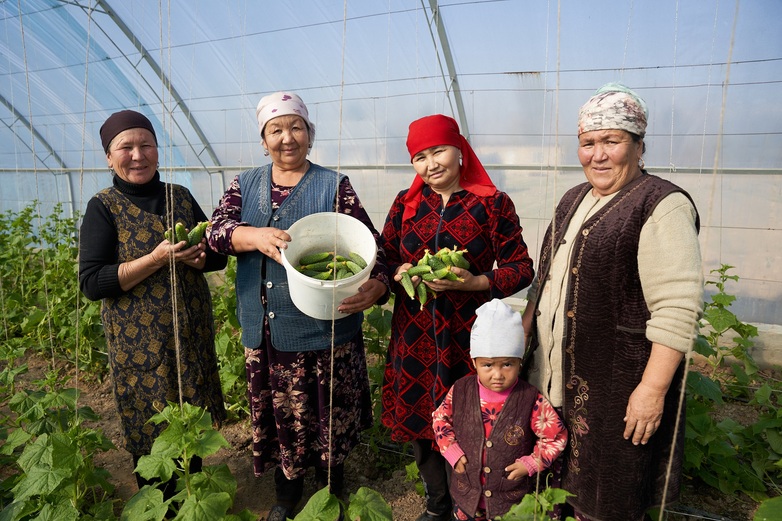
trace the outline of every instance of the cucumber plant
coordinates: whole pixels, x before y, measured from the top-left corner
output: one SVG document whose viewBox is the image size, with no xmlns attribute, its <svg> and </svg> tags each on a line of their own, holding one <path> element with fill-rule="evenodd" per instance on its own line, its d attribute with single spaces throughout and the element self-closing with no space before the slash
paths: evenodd
<svg viewBox="0 0 782 521">
<path fill-rule="evenodd" d="M 191 473 L 189 469 L 193 457 L 205 458 L 214 454 L 221 448 L 230 446 L 224 438 L 213 426 L 211 416 L 205 409 L 186 403 L 181 405 L 169 403 L 163 410 L 149 420 L 156 424 L 167 423 L 166 427 L 155 440 L 150 454 L 140 458 L 136 470 L 146 480 L 157 480 L 157 484 L 144 486 L 126 503 L 120 519 L 130 521 L 142 519 L 159 521 L 167 517 L 177 520 L 200 521 L 252 521 L 256 517 L 247 510 L 234 514 L 229 514 L 236 494 L 237 483 L 226 464 L 204 466 L 200 472 Z M 173 477 L 177 479 L 177 494 L 166 501 L 160 488 Z"/>
</svg>

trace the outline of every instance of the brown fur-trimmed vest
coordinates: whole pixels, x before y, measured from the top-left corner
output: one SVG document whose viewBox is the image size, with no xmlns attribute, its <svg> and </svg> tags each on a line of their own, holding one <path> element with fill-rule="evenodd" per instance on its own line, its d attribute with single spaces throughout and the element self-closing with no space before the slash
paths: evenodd
<svg viewBox="0 0 782 521">
<path fill-rule="evenodd" d="M 453 471 L 451 476 L 450 491 L 454 504 L 470 515 L 475 514 L 481 494 L 485 499 L 487 519 L 491 519 L 504 514 L 528 492 L 532 490 L 534 484 L 528 476 L 512 481 L 506 478 L 505 467 L 513 463 L 518 458 L 532 453 L 537 438 L 531 429 L 530 418 L 538 393 L 538 389 L 519 379 L 505 402 L 487 441 L 480 404 L 479 383 L 476 375 L 468 375 L 456 381 L 453 391 L 453 410 L 459 412 L 453 416 L 453 426 L 455 437 L 467 458 L 467 471 L 461 475 Z M 481 474 L 485 476 L 485 485 L 481 484 Z"/>
</svg>

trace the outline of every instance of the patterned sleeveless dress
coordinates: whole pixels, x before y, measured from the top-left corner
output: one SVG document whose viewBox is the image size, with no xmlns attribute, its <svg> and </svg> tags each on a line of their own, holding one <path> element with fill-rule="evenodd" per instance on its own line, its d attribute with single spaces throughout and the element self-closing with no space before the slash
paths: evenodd
<svg viewBox="0 0 782 521">
<path fill-rule="evenodd" d="M 165 266 L 120 297 L 103 299 L 102 313 L 114 390 L 127 450 L 135 456 L 149 454 L 154 440 L 166 426 L 146 422 L 170 402 L 179 403 L 179 371 L 181 371 L 183 401 L 208 409 L 214 421 L 219 423 L 226 419 L 214 344 L 214 327 L 210 292 L 203 273 L 181 263 L 176 263 L 176 282 L 172 289 L 172 275 L 169 266 Z M 159 242 L 166 228 L 165 217 L 142 210 L 115 188 L 111 187 L 97 193 L 98 197 L 114 216 L 118 239 L 117 254 L 120 263 L 138 258 L 152 251 Z M 194 227 L 192 204 L 185 188 L 173 185 L 174 219 L 182 221 L 189 228 Z M 179 370 L 177 362 L 177 348 L 175 340 L 175 323 L 178 327 L 179 353 Z"/>
</svg>

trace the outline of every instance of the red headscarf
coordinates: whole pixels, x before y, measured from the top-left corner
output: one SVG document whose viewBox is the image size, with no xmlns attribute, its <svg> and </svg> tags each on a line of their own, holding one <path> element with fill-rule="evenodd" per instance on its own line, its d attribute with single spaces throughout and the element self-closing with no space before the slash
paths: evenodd
<svg viewBox="0 0 782 521">
<path fill-rule="evenodd" d="M 496 188 L 468 142 L 460 133 L 457 122 L 453 118 L 440 114 L 423 117 L 410 124 L 406 143 L 411 159 L 418 153 L 428 148 L 440 145 L 451 145 L 460 149 L 462 156 L 461 178 L 459 183 L 462 188 L 478 196 L 490 196 L 496 193 Z M 420 204 L 423 188 L 425 184 L 421 177 L 417 174 L 404 199 L 405 209 L 403 213 L 403 221 L 409 219 L 415 215 Z"/>
</svg>

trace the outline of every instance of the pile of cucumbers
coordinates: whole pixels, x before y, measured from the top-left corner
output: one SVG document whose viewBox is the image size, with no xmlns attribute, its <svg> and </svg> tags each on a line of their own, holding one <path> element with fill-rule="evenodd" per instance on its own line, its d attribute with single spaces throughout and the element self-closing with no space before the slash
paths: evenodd
<svg viewBox="0 0 782 521">
<path fill-rule="evenodd" d="M 164 238 L 173 244 L 185 241 L 187 242 L 187 247 L 191 247 L 201 242 L 207 227 L 211 223 L 208 221 L 199 222 L 193 229 L 188 232 L 184 224 L 179 220 L 172 229 L 169 229 L 164 232 Z"/>
<path fill-rule="evenodd" d="M 358 274 L 367 267 L 367 263 L 363 257 L 355 252 L 349 252 L 347 256 L 341 255 L 331 251 L 304 254 L 298 261 L 298 265 L 294 268 L 301 273 L 309 277 L 320 280 L 338 280 L 347 278 Z"/>
<path fill-rule="evenodd" d="M 408 296 L 412 299 L 418 299 L 422 310 L 431 295 L 436 297 L 436 292 L 421 282 L 416 287 L 412 281 L 412 276 L 418 276 L 424 281 L 444 279 L 462 282 L 465 281 L 450 269 L 454 266 L 465 269 L 470 269 L 470 263 L 464 257 L 466 249 L 458 249 L 455 245 L 453 249 L 446 247 L 442 248 L 433 254 L 427 249 L 422 258 L 418 260 L 417 264 L 401 274 L 400 282 Z"/>
</svg>

